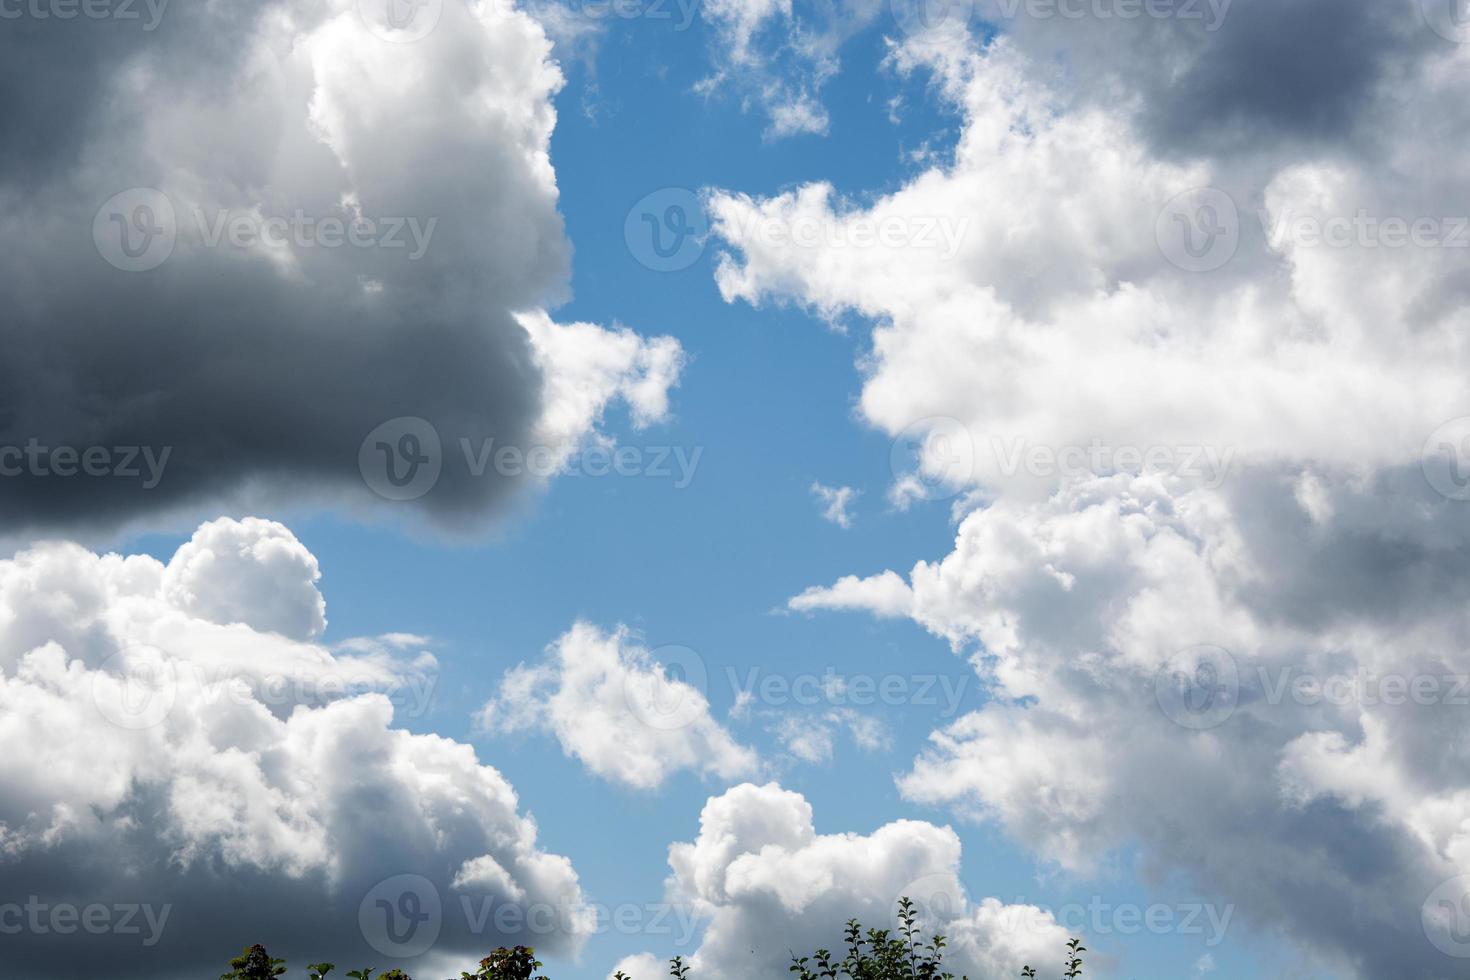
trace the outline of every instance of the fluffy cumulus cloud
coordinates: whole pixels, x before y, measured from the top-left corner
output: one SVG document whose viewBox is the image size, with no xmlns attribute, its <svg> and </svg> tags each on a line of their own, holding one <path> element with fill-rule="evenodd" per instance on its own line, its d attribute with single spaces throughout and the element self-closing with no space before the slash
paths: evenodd
<svg viewBox="0 0 1470 980">
<path fill-rule="evenodd" d="M 953 18 L 917 25 L 891 48 L 895 71 L 926 74 L 964 121 L 953 155 L 885 195 L 853 204 L 822 183 L 761 200 L 728 191 L 710 197 L 715 230 L 729 245 L 717 278 L 728 301 L 800 304 L 822 318 L 861 317 L 874 323 L 860 406 L 862 418 L 911 451 L 912 469 L 896 473 L 895 501 L 949 500 L 959 521 L 951 553 L 904 570 L 867 569 L 793 598 L 795 610 L 852 609 L 913 618 L 969 657 L 992 691 L 991 703 L 940 731 L 899 784 L 908 798 L 999 824 L 1046 859 L 1084 874 L 1119 852 L 1137 853 L 1148 881 L 1212 895 L 1346 976 L 1448 976 L 1459 935 L 1440 912 L 1462 897 L 1448 881 L 1470 871 L 1464 715 L 1467 541 L 1463 486 L 1465 415 L 1469 167 L 1453 150 L 1468 127 L 1470 56 L 1434 3 L 1238 3 L 1216 25 L 1170 18 L 1104 19 L 1088 4 L 1082 16 L 1032 16 L 1035 5 L 973 5 L 999 34 Z"/>
<path fill-rule="evenodd" d="M 696 840 L 670 846 L 670 900 L 688 904 L 707 921 L 702 943 L 690 960 L 694 975 L 723 980 L 786 977 L 790 953 L 841 947 L 844 923 L 855 916 L 867 925 L 891 924 L 900 896 L 916 901 L 927 929 L 940 928 L 949 939 L 946 966 L 975 980 L 996 980 L 1017 975 L 1026 963 L 1055 974 L 1066 933 L 1047 912 L 1031 906 L 1003 904 L 992 897 L 970 902 L 958 878 L 962 844 L 952 829 L 912 820 L 895 821 L 867 834 L 818 834 L 811 805 L 800 795 L 773 783 L 762 786 L 746 783 L 706 802 Z"/>
<path fill-rule="evenodd" d="M 28 17 L 9 21 L 0 43 L 0 93 L 11 108 L 0 128 L 0 240 L 7 255 L 0 286 L 9 299 L 0 432 L 3 496 L 11 530 L 138 521 L 231 504 L 382 507 L 386 498 L 442 524 L 464 525 L 490 514 L 521 478 L 465 465 L 488 439 L 527 452 L 548 437 L 560 444 L 586 436 L 609 401 L 626 398 L 639 422 L 659 419 L 680 361 L 675 343 L 587 325 L 556 328 L 540 310 L 565 297 L 569 258 L 548 150 L 561 78 L 539 23 L 501 3 L 420 4 L 403 27 L 387 21 L 388 6 L 337 0 L 307 5 L 271 3 L 165 5 L 159 21 L 93 23 Z M 406 487 L 420 468 L 435 478 Z"/>
<path fill-rule="evenodd" d="M 580 621 L 547 649 L 545 663 L 519 666 L 505 674 L 495 698 L 481 708 L 479 726 L 489 733 L 544 732 L 555 736 L 565 752 L 602 778 L 637 789 L 655 790 L 671 775 L 686 770 L 727 779 L 753 775 L 760 764 L 756 752 L 741 744 L 711 716 L 704 690 L 702 661 L 687 648 L 662 648 L 653 652 L 638 644 L 625 628 L 607 632 Z"/>
<path fill-rule="evenodd" d="M 27 749 L 0 758 L 0 873 L 16 909 L 6 906 L 6 975 L 25 978 L 109 975 L 144 978 L 199 976 L 253 937 L 268 936 L 277 955 L 395 959 L 412 968 L 432 933 L 439 965 L 471 962 L 487 943 L 522 939 L 563 951 L 574 949 L 587 929 L 577 875 L 567 859 L 539 847 L 536 826 L 501 773 L 479 762 L 470 746 L 394 727 L 395 709 L 419 716 L 428 708 L 436 662 L 412 636 L 364 638 L 330 650 L 316 641 L 324 616 L 315 560 L 285 528 L 268 522 L 220 520 L 206 525 L 166 563 L 144 556 L 99 555 L 68 544 L 40 544 L 0 563 L 0 741 Z M 508 935 L 476 933 L 487 920 L 464 912 L 488 905 L 521 909 Z M 389 924 L 379 899 L 406 917 Z M 410 913 L 420 926 L 406 939 Z"/>
</svg>

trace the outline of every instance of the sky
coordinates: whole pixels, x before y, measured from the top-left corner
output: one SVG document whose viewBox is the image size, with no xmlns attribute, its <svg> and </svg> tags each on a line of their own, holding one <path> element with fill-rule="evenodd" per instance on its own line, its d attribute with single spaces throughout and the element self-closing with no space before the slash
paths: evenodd
<svg viewBox="0 0 1470 980">
<path fill-rule="evenodd" d="M 1470 11 L 1461 0 L 319 0 L 238 5 L 188 0 L 0 0 L 0 296 L 0 501 L 0 974 L 21 979 L 214 977 L 243 946 L 263 942 L 299 976 L 315 961 L 447 977 L 499 945 L 534 945 L 553 980 L 659 977 L 681 955 L 699 980 L 784 978 L 791 955 L 838 945 L 846 919 L 889 927 L 901 895 L 949 938 L 948 967 L 975 980 L 1062 972 L 1063 943 L 1083 939 L 1089 976 L 1136 979 L 1442 980 L 1470 958 L 1470 595 L 1469 197 Z"/>
</svg>

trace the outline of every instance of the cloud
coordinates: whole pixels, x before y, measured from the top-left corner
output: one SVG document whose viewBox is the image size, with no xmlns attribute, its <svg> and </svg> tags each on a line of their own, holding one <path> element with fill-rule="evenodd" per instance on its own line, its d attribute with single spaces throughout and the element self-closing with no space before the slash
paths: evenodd
<svg viewBox="0 0 1470 980">
<path fill-rule="evenodd" d="M 823 2 L 795 7 L 790 0 L 711 0 L 701 6 L 701 15 L 716 36 L 710 48 L 713 73 L 698 83 L 695 91 L 709 96 L 727 87 L 737 93 L 744 105 L 756 107 L 767 116 L 766 138 L 775 139 L 798 135 L 825 135 L 831 122 L 821 99 L 821 90 L 840 68 L 838 51 L 845 40 L 872 22 L 882 8 L 879 0 L 864 0 L 843 4 Z"/>
<path fill-rule="evenodd" d="M 1426 26 L 1420 3 L 1320 0 L 1220 0 L 1155 5 L 1165 16 L 1118 16 L 1127 5 L 1110 3 L 1071 6 L 1084 14 L 1058 15 L 1059 6 L 1002 0 L 977 0 L 972 6 L 977 20 L 993 25 L 1039 62 L 1063 51 L 1079 77 L 1094 81 L 1092 97 L 1104 104 L 1116 92 L 1133 98 L 1140 122 L 1152 142 L 1167 152 L 1275 153 L 1280 147 L 1349 142 L 1397 97 L 1391 91 L 1421 58 L 1446 46 Z M 1049 9 L 1052 16 L 1034 16 L 1026 12 Z"/>
<path fill-rule="evenodd" d="M 685 770 L 727 779 L 752 775 L 760 765 L 755 751 L 738 743 L 710 714 L 706 695 L 702 661 L 692 652 L 678 647 L 652 651 L 638 645 L 624 628 L 609 633 L 580 621 L 547 649 L 546 663 L 520 666 L 506 673 L 496 696 L 483 707 L 477 720 L 484 731 L 500 734 L 529 731 L 554 734 L 566 754 L 577 758 L 592 772 L 605 779 L 641 790 L 657 789 L 670 776 Z M 683 676 L 673 676 L 671 668 L 678 668 Z"/>
<path fill-rule="evenodd" d="M 890 738 L 881 720 L 866 716 L 853 709 L 834 709 L 820 713 L 783 716 L 774 726 L 774 730 L 787 752 L 803 762 L 816 764 L 828 762 L 832 759 L 836 737 L 845 728 L 859 748 L 871 752 L 887 747 Z"/>
<path fill-rule="evenodd" d="M 415 638 L 402 635 L 356 641 L 333 653 L 315 642 L 322 615 L 315 560 L 285 528 L 268 521 L 208 523 L 165 564 L 147 556 L 97 555 L 70 544 L 40 544 L 0 563 L 0 739 L 27 748 L 0 761 L 0 859 L 10 900 L 37 907 L 17 934 L 7 908 L 6 972 L 21 979 L 93 976 L 183 978 L 219 968 L 222 954 L 264 938 L 275 955 L 381 961 L 396 954 L 411 970 L 420 953 L 402 921 L 387 925 L 375 900 L 425 917 L 411 933 L 437 936 L 434 961 L 469 963 L 495 944 L 523 940 L 552 951 L 571 952 L 589 930 L 576 873 L 567 858 L 544 851 L 510 784 L 466 745 L 393 727 L 395 707 L 421 714 L 432 689 L 432 655 L 411 655 Z M 543 912 L 541 929 L 516 925 L 503 935 L 467 913 L 487 903 Z M 109 929 L 68 931 L 55 909 L 106 908 Z M 145 923 L 141 905 L 161 928 L 128 932 Z"/>
<path fill-rule="evenodd" d="M 178 549 L 166 568 L 162 588 L 172 606 L 198 619 L 225 624 L 241 623 L 258 631 L 275 632 L 292 639 L 310 642 L 325 630 L 325 601 L 316 587 L 321 575 L 315 558 L 283 525 L 255 518 L 240 521 L 218 521 L 201 527 L 192 538 Z"/>
<path fill-rule="evenodd" d="M 794 611 L 805 612 L 820 610 L 865 610 L 877 615 L 890 618 L 907 615 L 912 603 L 912 591 L 901 576 L 891 570 L 881 574 L 861 579 L 855 576 L 845 576 L 830 587 L 810 587 L 788 601 L 788 608 Z"/>
<path fill-rule="evenodd" d="M 642 953 L 631 956 L 625 957 L 616 964 L 613 970 L 608 973 L 606 980 L 611 980 L 620 971 L 633 980 L 662 977 L 667 969 L 667 965 L 649 953 Z"/>
<path fill-rule="evenodd" d="M 700 949 L 689 959 L 693 973 L 714 980 L 785 975 L 791 955 L 840 946 L 845 921 L 855 917 L 870 927 L 891 925 L 900 896 L 918 902 L 926 929 L 941 928 L 949 940 L 945 966 L 976 980 L 995 980 L 1016 975 L 1025 962 L 1053 972 L 1067 934 L 1047 913 L 1033 906 L 1003 904 L 992 898 L 969 902 L 958 878 L 961 850 L 959 838 L 951 829 L 909 819 L 887 824 L 868 835 L 816 833 L 812 808 L 800 794 L 771 785 L 742 784 L 708 800 L 701 814 L 699 835 L 694 841 L 670 846 L 670 900 L 690 902 L 708 921 Z"/>
<path fill-rule="evenodd" d="M 11 258 L 0 272 L 12 355 L 0 371 L 7 398 L 0 416 L 0 492 L 15 534 L 34 529 L 112 529 L 231 508 L 343 506 L 367 514 L 419 514 L 443 528 L 482 524 L 525 479 L 469 472 L 456 455 L 461 441 L 532 448 L 549 433 L 562 442 L 588 436 L 603 405 L 625 398 L 640 423 L 659 419 L 679 364 L 677 343 L 579 324 L 555 330 L 541 308 L 565 298 L 569 258 L 548 149 L 560 76 L 538 23 L 500 4 L 443 3 L 437 28 L 410 44 L 360 12 L 354 0 L 315 4 L 171 5 L 154 31 L 22 17 L 0 40 L 0 92 L 11 105 L 0 168 L 0 243 Z M 389 504 L 373 491 L 369 433 L 401 419 L 422 420 L 442 443 L 442 471 L 424 493 Z M 82 477 L 77 457 L 94 452 Z"/>
<path fill-rule="evenodd" d="M 850 201 L 820 182 L 764 199 L 723 191 L 709 198 L 714 233 L 728 244 L 716 280 L 727 301 L 798 305 L 825 319 L 858 316 L 874 323 L 859 406 L 862 419 L 914 452 L 914 471 L 895 473 L 898 500 L 954 501 L 955 541 L 948 553 L 900 571 L 868 569 L 790 599 L 792 610 L 850 609 L 911 618 L 970 658 L 991 700 L 936 733 L 899 785 L 907 799 L 999 825 L 1043 859 L 1086 875 L 1129 853 L 1146 884 L 1231 902 L 1258 931 L 1282 934 L 1342 976 L 1443 975 L 1451 935 L 1423 915 L 1432 893 L 1470 869 L 1462 828 L 1470 803 L 1453 691 L 1468 673 L 1465 573 L 1470 557 L 1460 503 L 1463 445 L 1465 351 L 1457 339 L 1470 324 L 1463 246 L 1470 169 L 1450 149 L 1469 120 L 1470 49 L 1438 40 L 1413 5 L 1304 3 L 1237 4 L 1214 35 L 1180 24 L 1027 19 L 985 40 L 943 24 L 896 39 L 891 62 L 899 72 L 924 72 L 964 120 L 955 152 L 892 192 Z M 1310 23 L 1337 65 L 1293 86 L 1288 51 Z M 1256 80 L 1291 94 L 1273 106 L 1261 105 Z M 805 234 L 756 234 L 764 220 Z"/>
<path fill-rule="evenodd" d="M 835 524 L 844 529 L 851 527 L 852 517 L 848 509 L 859 492 L 850 487 L 831 488 L 816 482 L 811 485 L 811 491 L 821 506 L 823 519 Z"/>
</svg>

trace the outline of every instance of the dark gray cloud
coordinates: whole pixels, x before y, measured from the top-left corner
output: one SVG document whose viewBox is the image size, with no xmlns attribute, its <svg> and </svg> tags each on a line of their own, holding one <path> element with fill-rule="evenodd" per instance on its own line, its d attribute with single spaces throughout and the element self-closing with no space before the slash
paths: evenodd
<svg viewBox="0 0 1470 980">
<path fill-rule="evenodd" d="M 12 534 L 39 528 L 97 527 L 223 503 L 381 505 L 359 469 L 359 449 L 370 431 L 396 417 L 425 418 L 452 451 L 460 438 L 530 447 L 542 409 L 543 380 L 530 337 L 511 314 L 562 296 L 570 258 L 545 152 L 554 115 L 548 98 L 559 82 L 534 23 L 522 17 L 483 25 L 461 4 L 447 4 L 439 29 L 415 43 L 390 43 L 375 35 L 350 2 L 302 5 L 170 4 L 152 31 L 144 20 L 20 18 L 0 30 L 0 215 L 3 362 L 0 366 L 0 499 Z M 489 512 L 516 481 L 490 472 L 477 477 L 451 459 L 415 505 L 442 523 L 461 523 Z M 377 222 L 365 244 L 319 245 L 354 217 Z M 139 446 L 167 456 L 155 482 L 140 452 L 136 477 L 112 475 Z M 231 245 L 231 221 L 285 243 L 279 248 Z M 93 451 L 87 476 L 71 452 Z"/>
<path fill-rule="evenodd" d="M 1084 99 L 1090 93 L 1114 104 L 1117 82 L 1142 99 L 1138 108 L 1155 152 L 1167 156 L 1275 154 L 1288 147 L 1350 141 L 1385 102 L 1396 99 L 1415 63 L 1445 48 L 1448 43 L 1430 29 L 1417 0 L 1196 0 L 1134 6 L 1131 17 L 1117 15 L 1128 5 L 1111 0 L 1029 3 L 1025 0 L 980 0 L 976 9 L 1041 61 L 1057 61 Z M 1145 8 L 1166 11 L 1165 16 L 1146 16 Z"/>
<path fill-rule="evenodd" d="M 1194 35 L 1187 46 L 1177 78 L 1155 77 L 1149 85 L 1155 105 L 1152 112 L 1153 133 L 1159 146 L 1189 151 L 1259 149 L 1262 143 L 1333 140 L 1351 135 L 1366 112 L 1379 97 L 1379 90 L 1392 68 L 1443 43 L 1426 28 L 1413 2 L 1373 0 L 1235 0 L 1218 32 Z"/>
</svg>

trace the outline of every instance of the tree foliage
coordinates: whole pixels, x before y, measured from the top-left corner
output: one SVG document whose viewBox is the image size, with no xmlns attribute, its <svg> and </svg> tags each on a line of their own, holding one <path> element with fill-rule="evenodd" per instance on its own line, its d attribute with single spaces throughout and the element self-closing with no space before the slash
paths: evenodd
<svg viewBox="0 0 1470 980">
<path fill-rule="evenodd" d="M 898 930 L 863 928 L 856 918 L 846 922 L 843 951 L 837 954 L 823 947 L 808 956 L 793 956 L 789 970 L 797 980 L 955 980 L 954 974 L 943 969 L 943 954 L 947 939 L 939 932 L 926 939 L 918 924 L 918 909 L 907 896 L 898 903 Z M 543 966 L 529 946 L 499 947 L 481 960 L 475 973 L 461 972 L 459 980 L 549 980 L 538 972 Z M 273 980 L 287 971 L 283 960 L 271 958 L 263 946 L 256 944 L 230 962 L 231 972 L 222 975 L 220 980 Z M 1061 980 L 1078 980 L 1082 975 L 1084 946 L 1075 938 L 1066 945 L 1066 968 Z M 671 958 L 669 974 L 675 980 L 690 980 L 691 969 L 680 955 Z M 336 967 L 328 962 L 308 965 L 309 980 L 325 980 Z M 375 980 L 373 967 L 346 972 L 346 980 Z M 377 973 L 376 980 L 412 980 L 400 969 Z M 1027 964 L 1020 973 L 1023 978 L 1036 979 L 1036 970 Z M 613 980 L 634 980 L 619 970 Z"/>
</svg>

